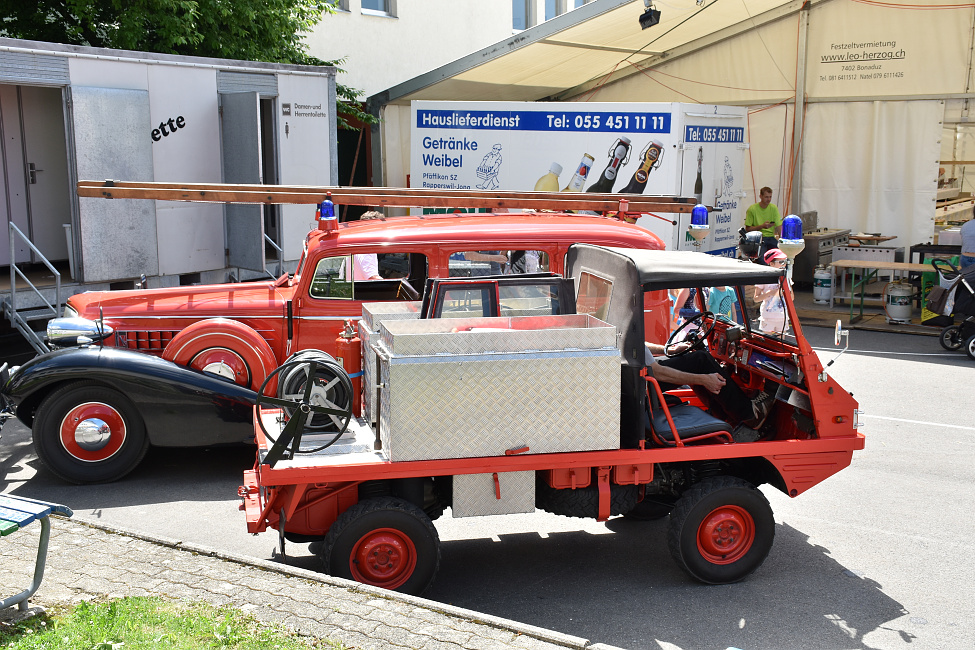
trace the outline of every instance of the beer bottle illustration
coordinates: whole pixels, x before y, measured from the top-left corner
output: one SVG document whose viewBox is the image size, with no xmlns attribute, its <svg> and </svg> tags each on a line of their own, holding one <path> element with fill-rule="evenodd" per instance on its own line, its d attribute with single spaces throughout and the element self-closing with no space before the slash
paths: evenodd
<svg viewBox="0 0 975 650">
<path fill-rule="evenodd" d="M 585 153 L 576 171 L 565 188 L 563 188 L 562 192 L 581 192 L 584 184 L 594 161 L 592 156 L 587 153 Z"/>
<path fill-rule="evenodd" d="M 587 192 L 602 193 L 612 192 L 612 188 L 617 176 L 618 170 L 628 161 L 631 148 L 631 144 L 629 138 L 621 136 L 610 149 L 608 153 L 610 160 L 607 166 L 602 173 L 597 181 L 586 190 Z"/>
<path fill-rule="evenodd" d="M 664 145 L 658 141 L 651 141 L 641 154 L 642 162 L 640 166 L 634 174 L 630 181 L 620 192 L 631 194 L 642 194 L 646 187 L 650 172 L 654 169 L 660 166 L 664 151 Z"/>
<path fill-rule="evenodd" d="M 562 171 L 562 167 L 558 162 L 553 162 L 548 173 L 539 178 L 534 187 L 534 191 L 544 191 L 559 192 L 559 185 L 558 178 Z"/>
<path fill-rule="evenodd" d="M 697 158 L 697 174 L 694 187 L 694 193 L 695 199 L 698 204 L 702 203 L 703 195 L 702 163 L 703 159 L 703 147 L 699 147 Z"/>
</svg>

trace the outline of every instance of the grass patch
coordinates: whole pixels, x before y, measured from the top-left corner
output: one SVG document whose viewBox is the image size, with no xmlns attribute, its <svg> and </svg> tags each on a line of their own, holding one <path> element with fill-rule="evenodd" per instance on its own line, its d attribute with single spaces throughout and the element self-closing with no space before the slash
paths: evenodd
<svg viewBox="0 0 975 650">
<path fill-rule="evenodd" d="M 191 650 L 205 649 L 250 650 L 280 649 L 285 650 L 306 650 L 310 648 L 345 650 L 345 646 L 340 643 L 300 636 L 279 627 L 262 623 L 236 609 L 228 607 L 217 608 L 206 604 L 170 602 L 157 598 L 132 597 L 102 602 L 84 602 L 71 609 L 53 609 L 47 613 L 12 624 L 0 622 L 0 646 L 14 650 L 127 650 L 140 649 Z"/>
</svg>

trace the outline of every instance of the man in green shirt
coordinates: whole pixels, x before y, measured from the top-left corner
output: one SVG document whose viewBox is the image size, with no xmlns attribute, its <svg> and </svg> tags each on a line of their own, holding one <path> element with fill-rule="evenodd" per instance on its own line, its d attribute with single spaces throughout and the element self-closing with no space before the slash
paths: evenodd
<svg viewBox="0 0 975 650">
<path fill-rule="evenodd" d="M 761 231 L 762 237 L 762 246 L 758 259 L 763 261 L 765 252 L 774 248 L 778 248 L 778 238 L 781 233 L 782 217 L 779 212 L 777 206 L 771 203 L 772 191 L 770 187 L 762 187 L 759 194 L 760 202 L 752 205 L 746 210 L 745 225 L 745 231 Z"/>
</svg>

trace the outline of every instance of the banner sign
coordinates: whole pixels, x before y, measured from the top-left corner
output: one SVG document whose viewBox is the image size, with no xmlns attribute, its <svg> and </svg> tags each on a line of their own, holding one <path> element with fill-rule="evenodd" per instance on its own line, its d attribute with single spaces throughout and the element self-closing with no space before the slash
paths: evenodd
<svg viewBox="0 0 975 650">
<path fill-rule="evenodd" d="M 412 103 L 410 177 L 412 186 L 422 188 L 533 191 L 590 191 L 671 196 L 695 196 L 713 208 L 712 233 L 704 250 L 734 255 L 738 229 L 730 225 L 738 218 L 739 188 L 742 177 L 742 145 L 745 136 L 743 108 L 666 103 L 456 102 L 417 101 Z M 645 216 L 638 223 L 662 237 L 669 249 L 693 247 L 684 237 L 688 215 L 666 217 L 680 220 L 677 233 L 668 221 Z"/>
</svg>

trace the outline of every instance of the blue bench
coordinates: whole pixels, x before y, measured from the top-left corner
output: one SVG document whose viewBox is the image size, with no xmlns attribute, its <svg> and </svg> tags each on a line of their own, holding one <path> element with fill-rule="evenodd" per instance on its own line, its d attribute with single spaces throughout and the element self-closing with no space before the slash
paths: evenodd
<svg viewBox="0 0 975 650">
<path fill-rule="evenodd" d="M 74 513 L 65 506 L 7 494 L 0 494 L 0 537 L 5 537 L 18 531 L 35 520 L 39 520 L 42 527 L 38 548 L 34 576 L 30 587 L 19 594 L 0 600 L 0 610 L 17 605 L 21 611 L 27 609 L 27 601 L 38 589 L 43 578 L 50 532 L 50 523 L 49 516 L 53 513 L 70 518 Z"/>
</svg>

